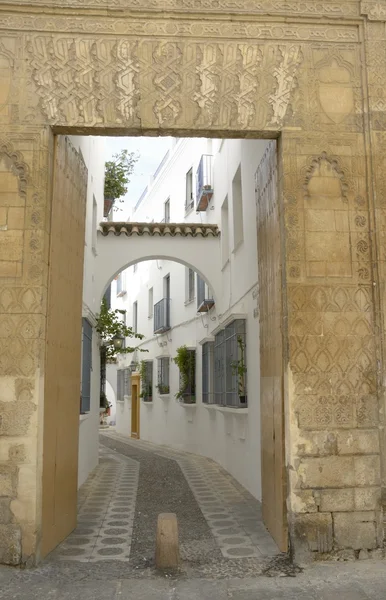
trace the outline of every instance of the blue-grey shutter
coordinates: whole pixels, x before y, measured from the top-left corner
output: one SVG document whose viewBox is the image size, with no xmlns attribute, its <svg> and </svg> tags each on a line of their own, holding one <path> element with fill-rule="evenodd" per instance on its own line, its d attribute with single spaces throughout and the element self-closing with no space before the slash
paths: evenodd
<svg viewBox="0 0 386 600">
<path fill-rule="evenodd" d="M 91 380 L 92 358 L 92 326 L 87 319 L 83 318 L 82 321 L 82 391 L 81 414 L 90 411 L 91 395 Z"/>
</svg>

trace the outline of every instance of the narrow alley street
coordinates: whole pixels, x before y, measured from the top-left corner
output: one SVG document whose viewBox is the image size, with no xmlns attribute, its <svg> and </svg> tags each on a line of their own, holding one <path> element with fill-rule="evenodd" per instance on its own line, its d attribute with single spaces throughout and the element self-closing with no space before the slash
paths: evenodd
<svg viewBox="0 0 386 600">
<path fill-rule="evenodd" d="M 260 503 L 214 462 L 198 456 L 127 438 L 110 430 L 100 435 L 100 465 L 82 488 L 79 495 L 78 527 L 37 569 L 18 570 L 0 567 L 0 598 L 18 600 L 64 600 L 91 599 L 196 600 L 200 599 L 223 600 L 274 600 L 282 598 L 306 600 L 373 600 L 386 597 L 386 571 L 384 562 L 373 560 L 342 563 L 320 563 L 303 570 L 292 566 L 285 555 L 280 553 L 262 523 Z M 158 573 L 154 564 L 156 521 L 160 512 L 175 512 L 178 516 L 181 565 L 177 573 Z"/>
</svg>

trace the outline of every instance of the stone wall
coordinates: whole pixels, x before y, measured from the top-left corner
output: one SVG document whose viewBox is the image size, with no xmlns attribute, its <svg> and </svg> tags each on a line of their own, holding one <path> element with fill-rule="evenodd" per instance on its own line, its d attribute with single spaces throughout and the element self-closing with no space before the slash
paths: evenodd
<svg viewBox="0 0 386 600">
<path fill-rule="evenodd" d="M 8 189 L 1 197 L 0 247 L 4 249 L 1 265 L 1 401 L 19 406 L 22 398 L 30 407 L 11 434 L 4 431 L 4 440 L 26 450 L 1 456 L 0 468 L 4 470 L 5 489 L 2 534 L 2 561 L 20 561 L 20 534 L 24 556 L 34 556 L 40 535 L 43 391 L 47 257 L 50 233 L 51 133 L 144 133 L 281 137 L 279 215 L 283 215 L 280 230 L 285 435 L 285 471 L 288 481 L 288 520 L 291 544 L 298 554 L 375 548 L 381 544 L 381 497 L 385 474 L 383 422 L 384 418 L 384 292 L 385 284 L 384 229 L 386 130 L 385 3 L 368 1 L 292 2 L 287 8 L 274 0 L 211 3 L 207 0 L 147 0 L 147 14 L 139 0 L 118 1 L 106 15 L 104 0 L 48 2 L 19 0 L 17 12 L 2 5 L 0 13 L 0 133 L 1 175 Z M 15 543 L 6 546 L 11 532 Z M 24 227 L 18 230 L 24 210 Z"/>
</svg>

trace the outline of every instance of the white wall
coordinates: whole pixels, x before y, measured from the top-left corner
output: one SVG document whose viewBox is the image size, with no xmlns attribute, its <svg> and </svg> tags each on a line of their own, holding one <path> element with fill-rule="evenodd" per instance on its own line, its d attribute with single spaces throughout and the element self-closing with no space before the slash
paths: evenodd
<svg viewBox="0 0 386 600">
<path fill-rule="evenodd" d="M 103 218 L 104 153 L 104 141 L 103 137 L 70 136 L 70 140 L 77 150 L 81 152 L 88 171 L 86 218 L 84 258 L 83 301 L 82 316 L 88 319 L 92 325 L 95 325 L 95 314 L 99 312 L 99 299 L 95 298 L 94 287 L 94 281 L 96 250 L 96 231 L 95 227 Z M 93 330 L 92 353 L 91 396 L 91 403 L 90 412 L 84 415 L 80 415 L 79 432 L 78 477 L 78 486 L 82 485 L 90 473 L 98 465 L 98 450 L 99 442 L 98 438 L 99 422 L 99 349 L 95 332 Z"/>
<path fill-rule="evenodd" d="M 176 356 L 176 350 L 181 344 L 196 348 L 197 374 L 196 405 L 184 406 L 176 400 L 174 395 L 178 391 L 179 375 L 177 366 L 171 362 L 170 378 L 171 390 L 169 397 L 158 396 L 154 386 L 152 403 L 141 402 L 140 438 L 204 455 L 216 460 L 259 499 L 261 495 L 259 364 L 259 330 L 257 314 L 257 259 L 256 214 L 254 191 L 254 175 L 266 147 L 266 142 L 251 140 L 207 140 L 198 138 L 182 140 L 175 146 L 168 163 L 161 171 L 138 208 L 131 216 L 131 221 L 160 221 L 163 217 L 164 201 L 170 196 L 172 222 L 205 222 L 218 223 L 222 232 L 226 227 L 221 221 L 221 206 L 228 196 L 229 234 L 229 248 L 224 248 L 224 256 L 220 264 L 222 292 L 210 314 L 196 314 L 196 301 L 185 304 L 185 266 L 168 261 L 152 261 L 139 263 L 135 273 L 132 266 L 125 272 L 123 286 L 126 293 L 116 298 L 116 281 L 112 286 L 113 307 L 127 309 L 127 324 L 132 325 L 132 306 L 134 301 L 138 301 L 138 331 L 147 337 L 140 345 L 150 351 L 137 358 L 154 359 L 153 383 L 157 383 L 157 371 L 156 356 Z M 211 336 L 228 321 L 239 316 L 246 317 L 247 334 L 248 409 L 232 409 L 202 404 L 201 383 L 201 349 L 200 342 Z M 194 175 L 201 155 L 212 152 L 214 156 L 214 196 L 206 212 L 185 214 L 185 174 L 192 165 Z M 153 286 L 153 304 L 163 297 L 163 279 L 169 272 L 171 280 L 171 330 L 163 335 L 153 336 L 153 319 L 148 317 L 148 289 Z M 117 431 L 130 436 L 130 397 L 117 404 Z M 242 186 L 242 211 L 236 215 L 233 196 L 232 182 L 240 165 Z M 241 241 L 235 248 L 234 223 L 242 215 Z M 119 360 L 121 366 L 130 364 L 133 355 L 127 355 Z"/>
</svg>

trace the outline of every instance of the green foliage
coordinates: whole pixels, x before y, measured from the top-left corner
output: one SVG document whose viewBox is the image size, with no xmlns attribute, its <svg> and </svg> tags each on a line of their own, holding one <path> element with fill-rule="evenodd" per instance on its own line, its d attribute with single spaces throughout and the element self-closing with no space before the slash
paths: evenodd
<svg viewBox="0 0 386 600">
<path fill-rule="evenodd" d="M 106 394 L 102 391 L 100 393 L 100 408 L 105 408 L 105 410 L 106 410 L 112 406 L 108 401 Z"/>
<path fill-rule="evenodd" d="M 183 398 L 185 394 L 190 394 L 194 396 L 195 392 L 195 352 L 188 349 L 186 345 L 177 348 L 177 356 L 173 358 L 174 363 L 178 366 L 180 373 L 180 388 L 176 396 L 177 400 Z"/>
<path fill-rule="evenodd" d="M 245 382 L 245 377 L 247 370 L 245 363 L 245 344 L 242 336 L 237 336 L 237 342 L 239 350 L 239 354 L 240 358 L 238 360 L 231 363 L 233 374 L 237 375 L 238 381 L 238 392 L 239 396 L 245 396 L 246 389 Z"/>
<path fill-rule="evenodd" d="M 169 394 L 170 390 L 170 386 L 161 384 L 159 384 L 155 386 L 158 390 L 159 394 Z"/>
<path fill-rule="evenodd" d="M 126 194 L 129 181 L 134 170 L 134 166 L 139 157 L 132 152 L 130 154 L 127 150 L 123 150 L 120 152 L 113 155 L 113 160 L 105 162 L 105 167 L 104 198 L 119 199 Z"/>
<path fill-rule="evenodd" d="M 125 354 L 132 353 L 137 349 L 142 352 L 147 352 L 147 350 L 129 346 L 118 349 L 115 348 L 113 342 L 114 337 L 119 336 L 126 338 L 144 339 L 144 335 L 133 332 L 132 328 L 125 325 L 119 315 L 119 311 L 117 310 L 108 309 L 105 298 L 103 298 L 99 315 L 97 317 L 97 322 L 96 329 L 100 336 L 102 343 L 106 349 L 106 360 L 109 362 L 114 362 L 118 354 Z"/>
<path fill-rule="evenodd" d="M 147 376 L 146 363 L 143 359 L 140 363 L 140 367 L 139 371 L 140 375 L 142 390 L 140 394 L 140 397 L 146 399 L 152 398 L 152 386 L 151 382 L 147 381 Z"/>
</svg>

